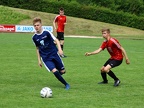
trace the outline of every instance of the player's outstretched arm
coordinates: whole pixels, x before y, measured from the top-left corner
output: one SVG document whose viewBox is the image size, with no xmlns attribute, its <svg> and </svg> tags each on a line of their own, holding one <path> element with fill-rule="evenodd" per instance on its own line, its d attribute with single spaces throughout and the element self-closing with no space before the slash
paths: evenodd
<svg viewBox="0 0 144 108">
<path fill-rule="evenodd" d="M 41 57 L 40 56 L 38 47 L 36 47 L 36 51 L 38 59 L 38 64 L 41 68 L 42 67 L 41 58 L 40 60 Z"/>
<path fill-rule="evenodd" d="M 124 58 L 125 56 L 126 64 L 130 64 L 130 62 L 128 58 L 127 54 L 124 48 L 122 46 L 121 49 L 122 51 Z"/>
<path fill-rule="evenodd" d="M 53 26 L 56 32 L 56 28 L 57 30 L 55 19 L 53 22 Z"/>
<path fill-rule="evenodd" d="M 94 55 L 100 53 L 102 50 L 102 48 L 100 48 L 92 52 L 86 52 L 85 55 L 86 56 Z"/>
</svg>

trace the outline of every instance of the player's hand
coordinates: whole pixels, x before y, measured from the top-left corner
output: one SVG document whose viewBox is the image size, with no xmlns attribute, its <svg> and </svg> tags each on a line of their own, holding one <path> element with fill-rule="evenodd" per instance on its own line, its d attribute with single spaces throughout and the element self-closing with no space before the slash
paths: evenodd
<svg viewBox="0 0 144 108">
<path fill-rule="evenodd" d="M 57 32 L 57 28 L 55 28 L 55 32 Z"/>
<path fill-rule="evenodd" d="M 42 63 L 40 61 L 38 64 L 40 67 L 41 69 L 42 67 Z"/>
<path fill-rule="evenodd" d="M 90 56 L 92 54 L 88 52 L 87 53 L 86 51 L 85 56 Z"/>
<path fill-rule="evenodd" d="M 130 64 L 130 63 L 129 59 L 126 59 L 126 64 Z"/>
<path fill-rule="evenodd" d="M 63 55 L 63 51 L 61 50 L 58 51 L 60 55 Z"/>
</svg>

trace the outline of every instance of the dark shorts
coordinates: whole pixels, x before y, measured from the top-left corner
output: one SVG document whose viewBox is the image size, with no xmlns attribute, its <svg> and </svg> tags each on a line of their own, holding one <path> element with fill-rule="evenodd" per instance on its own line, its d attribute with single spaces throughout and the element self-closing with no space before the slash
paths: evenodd
<svg viewBox="0 0 144 108">
<path fill-rule="evenodd" d="M 113 68 L 120 65 L 121 64 L 123 60 L 119 60 L 109 59 L 105 62 L 104 66 L 107 66 L 108 64 Z"/>
<path fill-rule="evenodd" d="M 57 32 L 57 39 L 60 40 L 64 40 L 64 32 Z"/>
<path fill-rule="evenodd" d="M 52 56 L 49 58 L 49 59 L 44 61 L 43 59 L 43 61 L 44 65 L 49 72 L 53 70 L 55 68 L 59 71 L 66 69 L 65 68 L 62 60 L 60 56 L 58 55 L 60 54 L 56 54 Z"/>
</svg>

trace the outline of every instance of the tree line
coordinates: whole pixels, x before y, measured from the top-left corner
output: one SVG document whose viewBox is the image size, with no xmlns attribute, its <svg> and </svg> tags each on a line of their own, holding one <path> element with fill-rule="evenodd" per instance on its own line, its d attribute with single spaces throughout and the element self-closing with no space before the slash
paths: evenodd
<svg viewBox="0 0 144 108">
<path fill-rule="evenodd" d="M 32 10 L 45 12 L 58 14 L 58 11 L 60 7 L 63 7 L 65 10 L 65 14 L 69 16 L 77 17 L 82 18 L 99 21 L 109 23 L 125 26 L 131 27 L 139 29 L 144 30 L 144 21 L 143 12 L 144 10 L 141 10 L 141 11 L 136 8 L 122 8 L 124 6 L 130 6 L 126 3 L 129 1 L 142 1 L 144 0 L 117 0 L 119 1 L 113 0 L 1 0 L 0 3 L 1 5 L 13 7 L 18 8 L 27 9 Z M 122 4 L 122 1 L 124 2 L 122 6 L 120 3 Z M 132 10 L 130 11 L 130 9 L 133 9 L 133 12 Z M 135 7 L 137 5 L 133 6 Z M 143 6 L 142 4 L 141 8 Z M 127 12 L 125 12 L 126 10 Z M 128 12 L 129 10 L 130 12 Z M 134 2 L 133 3 L 134 5 Z"/>
<path fill-rule="evenodd" d="M 129 12 L 127 13 L 134 14 L 139 16 L 143 16 L 144 18 L 144 0 L 68 0 L 71 1 L 75 1 L 81 4 L 89 5 L 96 6 L 94 5 L 102 6 L 108 8 L 112 9 L 110 10 L 118 11 Z"/>
</svg>

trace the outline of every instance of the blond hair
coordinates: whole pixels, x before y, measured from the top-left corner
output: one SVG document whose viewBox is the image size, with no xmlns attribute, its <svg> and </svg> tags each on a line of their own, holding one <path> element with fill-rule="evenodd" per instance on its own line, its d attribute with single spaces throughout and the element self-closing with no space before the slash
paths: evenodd
<svg viewBox="0 0 144 108">
<path fill-rule="evenodd" d="M 110 29 L 105 28 L 100 31 L 104 32 L 107 31 L 105 32 L 110 33 Z"/>
<path fill-rule="evenodd" d="M 33 20 L 33 26 L 36 22 L 40 22 L 41 24 L 41 21 L 42 23 L 41 18 L 35 17 Z"/>
</svg>

